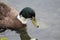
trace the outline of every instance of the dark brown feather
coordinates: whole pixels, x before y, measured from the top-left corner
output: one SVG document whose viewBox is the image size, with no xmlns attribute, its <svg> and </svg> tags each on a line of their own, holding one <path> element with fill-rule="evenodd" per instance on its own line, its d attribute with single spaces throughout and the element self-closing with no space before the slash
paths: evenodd
<svg viewBox="0 0 60 40">
<path fill-rule="evenodd" d="M 0 3 L 0 28 L 4 27 L 7 28 L 19 29 L 27 26 L 25 25 L 27 24 L 22 24 L 16 17 L 19 13 L 18 14 L 17 10 L 11 7 L 10 7 L 3 3 Z"/>
</svg>

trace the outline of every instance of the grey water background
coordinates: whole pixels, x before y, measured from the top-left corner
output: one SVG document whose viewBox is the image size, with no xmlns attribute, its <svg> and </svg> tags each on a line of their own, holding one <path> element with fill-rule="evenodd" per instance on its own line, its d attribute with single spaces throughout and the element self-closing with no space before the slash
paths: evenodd
<svg viewBox="0 0 60 40">
<path fill-rule="evenodd" d="M 38 38 L 40 40 L 60 40 L 60 0 L 0 0 L 0 2 L 3 2 L 13 7 L 19 12 L 25 7 L 30 7 L 34 9 L 36 13 L 36 18 L 39 24 L 40 28 L 40 29 L 35 27 L 31 22 L 30 20 L 28 21 L 27 26 L 27 30 L 29 35 L 33 38 Z M 8 31 L 6 31 L 2 33 L 0 33 L 0 37 L 7 37 L 8 39 L 9 40 L 20 40 L 19 34 L 18 34 L 14 31 L 6 30 Z"/>
</svg>

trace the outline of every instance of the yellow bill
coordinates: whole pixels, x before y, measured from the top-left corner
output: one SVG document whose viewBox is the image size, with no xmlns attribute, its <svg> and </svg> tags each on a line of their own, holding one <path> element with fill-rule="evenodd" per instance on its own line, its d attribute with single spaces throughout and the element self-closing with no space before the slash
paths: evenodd
<svg viewBox="0 0 60 40">
<path fill-rule="evenodd" d="M 32 17 L 32 19 L 31 19 L 33 24 L 35 25 L 33 26 L 39 27 L 39 26 L 35 18 L 36 17 Z"/>
</svg>

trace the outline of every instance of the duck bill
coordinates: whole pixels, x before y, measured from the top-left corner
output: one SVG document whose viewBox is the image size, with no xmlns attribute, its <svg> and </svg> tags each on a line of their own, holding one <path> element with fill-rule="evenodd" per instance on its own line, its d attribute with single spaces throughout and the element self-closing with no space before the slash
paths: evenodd
<svg viewBox="0 0 60 40">
<path fill-rule="evenodd" d="M 32 19 L 31 19 L 34 26 L 39 27 L 39 26 L 35 18 L 36 17 L 32 17 Z"/>
</svg>

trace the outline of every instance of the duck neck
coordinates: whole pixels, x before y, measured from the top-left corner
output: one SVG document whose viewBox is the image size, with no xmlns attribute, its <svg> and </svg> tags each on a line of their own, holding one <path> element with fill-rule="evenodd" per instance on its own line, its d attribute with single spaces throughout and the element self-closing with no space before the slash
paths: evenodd
<svg viewBox="0 0 60 40">
<path fill-rule="evenodd" d="M 21 15 L 22 16 L 18 15 L 17 18 L 18 20 L 22 22 L 22 24 L 26 24 L 27 23 L 27 19 L 25 18 Z"/>
</svg>

